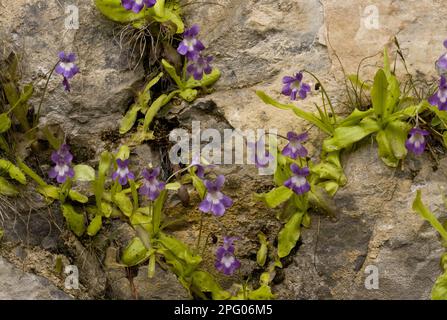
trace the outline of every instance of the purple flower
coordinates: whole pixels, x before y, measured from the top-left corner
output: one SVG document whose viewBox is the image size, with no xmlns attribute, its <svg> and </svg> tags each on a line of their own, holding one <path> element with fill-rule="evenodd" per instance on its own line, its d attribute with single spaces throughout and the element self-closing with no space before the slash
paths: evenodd
<svg viewBox="0 0 447 320">
<path fill-rule="evenodd" d="M 220 191 L 223 186 L 225 181 L 225 177 L 223 175 L 219 175 L 215 182 L 210 181 L 206 180 L 204 182 L 207 189 L 207 193 L 205 199 L 200 203 L 199 208 L 202 212 L 206 213 L 210 212 L 216 216 L 220 217 L 225 213 L 226 209 L 232 206 L 233 202 L 229 197 L 225 195 Z"/>
<path fill-rule="evenodd" d="M 184 55 L 190 60 L 196 60 L 199 56 L 200 51 L 204 50 L 205 46 L 195 37 L 199 34 L 200 29 L 198 25 L 193 25 L 191 28 L 186 30 L 183 35 L 183 40 L 180 44 L 177 50 L 179 54 Z"/>
<path fill-rule="evenodd" d="M 136 13 L 139 13 L 143 8 L 145 4 L 148 8 L 152 7 L 156 4 L 156 0 L 122 0 L 121 2 L 123 7 L 127 10 L 131 10 Z"/>
<path fill-rule="evenodd" d="M 55 72 L 63 76 L 63 83 L 65 90 L 69 92 L 70 90 L 70 86 L 68 80 L 69 79 L 73 78 L 79 71 L 79 69 L 75 63 L 76 57 L 74 53 L 72 53 L 66 54 L 65 52 L 61 52 L 58 54 L 60 61 L 56 67 Z"/>
<path fill-rule="evenodd" d="M 156 168 L 147 170 L 148 169 L 143 170 L 142 174 L 144 178 L 143 185 L 139 188 L 139 193 L 148 197 L 152 201 L 156 200 L 160 194 L 160 193 L 165 187 L 165 183 L 158 181 L 157 177 L 159 176 L 160 172 L 160 168 Z"/>
<path fill-rule="evenodd" d="M 284 84 L 282 92 L 282 94 L 286 95 L 291 97 L 291 100 L 297 100 L 297 95 L 301 96 L 301 100 L 306 98 L 308 93 L 311 92 L 311 88 L 309 84 L 302 82 L 303 78 L 303 74 L 300 72 L 298 73 L 297 73 L 295 77 L 287 76 L 283 78 L 283 82 Z"/>
<path fill-rule="evenodd" d="M 232 237 L 225 237 L 223 246 L 219 247 L 216 252 L 216 259 L 215 266 L 217 270 L 227 275 L 232 275 L 241 265 L 239 261 L 236 258 L 234 254 L 235 249 L 233 243 L 236 238 Z"/>
<path fill-rule="evenodd" d="M 203 78 L 203 74 L 209 74 L 212 72 L 212 68 L 209 63 L 213 60 L 213 57 L 209 56 L 208 57 L 204 57 L 200 55 L 200 56 L 189 65 L 188 64 L 187 70 L 188 74 L 193 75 L 194 79 L 196 80 L 200 80 Z"/>
<path fill-rule="evenodd" d="M 428 99 L 428 101 L 431 105 L 438 106 L 439 110 L 443 110 L 446 111 L 447 109 L 447 81 L 445 76 L 441 76 L 439 87 L 435 94 Z"/>
<path fill-rule="evenodd" d="M 247 143 L 247 145 L 250 150 L 249 154 L 251 163 L 255 164 L 257 168 L 264 168 L 268 167 L 270 163 L 274 161 L 274 157 L 270 154 L 268 150 L 266 150 L 265 145 L 264 136 L 261 136 L 259 140 L 258 141 L 254 143 L 250 142 Z"/>
<path fill-rule="evenodd" d="M 112 178 L 115 182 L 117 179 L 119 183 L 123 186 L 127 184 L 128 180 L 129 179 L 133 180 L 135 178 L 134 174 L 130 171 L 128 167 L 129 163 L 129 159 L 125 160 L 117 159 L 116 162 L 118 167 L 116 171 L 113 173 Z"/>
<path fill-rule="evenodd" d="M 406 142 L 406 147 L 408 150 L 416 155 L 420 155 L 425 151 L 426 143 L 427 142 L 425 137 L 429 135 L 429 132 L 421 129 L 419 128 L 413 128 L 412 130 L 411 128 L 409 135 L 410 135 Z"/>
<path fill-rule="evenodd" d="M 285 184 L 283 185 L 292 190 L 298 195 L 304 194 L 310 190 L 310 185 L 306 178 L 309 174 L 309 169 L 306 167 L 301 168 L 296 164 L 295 163 L 290 166 L 293 174 L 293 176 L 284 183 Z"/>
<path fill-rule="evenodd" d="M 436 62 L 436 67 L 440 75 L 447 73 L 447 53 L 444 53 Z M 445 48 L 447 48 L 447 40 L 445 40 L 444 43 L 443 42 Z"/>
<path fill-rule="evenodd" d="M 289 142 L 283 150 L 282 153 L 285 156 L 287 156 L 293 159 L 297 159 L 297 157 L 306 157 L 308 153 L 307 149 L 300 143 L 304 142 L 308 139 L 308 135 L 307 133 L 297 134 L 293 132 L 288 132 L 287 137 L 289 141 Z"/>
<path fill-rule="evenodd" d="M 63 183 L 69 178 L 74 178 L 74 170 L 70 166 L 73 159 L 73 155 L 70 152 L 68 145 L 64 144 L 58 150 L 53 152 L 51 156 L 51 160 L 56 165 L 50 169 L 49 174 L 49 178 L 56 179 L 58 183 Z"/>
</svg>

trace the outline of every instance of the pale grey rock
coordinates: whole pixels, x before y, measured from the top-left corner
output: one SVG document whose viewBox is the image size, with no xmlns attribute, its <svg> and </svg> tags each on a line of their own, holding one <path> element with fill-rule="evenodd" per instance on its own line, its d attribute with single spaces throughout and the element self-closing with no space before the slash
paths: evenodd
<svg viewBox="0 0 447 320">
<path fill-rule="evenodd" d="M 0 300 L 69 300 L 73 298 L 56 287 L 50 281 L 43 277 L 21 271 L 2 257 L 0 257 Z"/>
</svg>

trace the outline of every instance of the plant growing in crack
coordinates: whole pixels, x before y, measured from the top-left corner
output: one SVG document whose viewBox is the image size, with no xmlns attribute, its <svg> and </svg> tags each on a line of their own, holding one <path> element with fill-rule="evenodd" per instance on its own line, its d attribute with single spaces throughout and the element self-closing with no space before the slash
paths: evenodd
<svg viewBox="0 0 447 320">
<path fill-rule="evenodd" d="M 299 117 L 317 127 L 329 136 L 324 140 L 319 164 L 315 164 L 307 159 L 307 151 L 301 144 L 308 136 L 288 133 L 289 143 L 281 153 L 277 152 L 275 156 L 278 164 L 274 176 L 275 188 L 266 194 L 256 195 L 270 207 L 274 208 L 284 203 L 281 216 L 286 217 L 284 226 L 278 236 L 277 257 L 282 258 L 288 255 L 301 235 L 301 226 L 310 226 L 310 216 L 308 212 L 311 203 L 330 212 L 331 206 L 328 195 L 332 196 L 347 182 L 340 159 L 341 152 L 351 149 L 354 144 L 374 135 L 377 144 L 379 156 L 387 166 L 396 167 L 403 162 L 409 151 L 417 156 L 426 150 L 432 132 L 443 139 L 446 146 L 446 114 L 444 106 L 447 95 L 445 95 L 446 79 L 441 71 L 441 77 L 437 91 L 427 99 L 409 95 L 410 90 L 401 91 L 401 85 L 389 63 L 388 51 L 384 50 L 384 67 L 377 71 L 372 86 L 367 85 L 356 76 L 350 76 L 351 83 L 360 86 L 361 90 L 370 91 L 372 108 L 362 111 L 356 108 L 350 115 L 344 118 L 336 116 L 330 97 L 319 79 L 310 72 L 302 71 L 293 76 L 284 76 L 282 94 L 288 96 L 293 101 L 306 99 L 311 90 L 310 85 L 304 82 L 304 74 L 308 74 L 318 82 L 316 88 L 321 92 L 322 105 L 315 104 L 318 114 L 306 111 L 292 104 L 282 104 L 261 91 L 256 94 L 266 103 L 284 110 L 291 110 Z M 445 54 L 435 63 L 438 70 L 444 70 Z M 406 64 L 397 41 L 398 52 Z M 418 93 L 412 81 L 412 91 Z M 439 289 L 435 295 L 439 296 Z"/>
</svg>

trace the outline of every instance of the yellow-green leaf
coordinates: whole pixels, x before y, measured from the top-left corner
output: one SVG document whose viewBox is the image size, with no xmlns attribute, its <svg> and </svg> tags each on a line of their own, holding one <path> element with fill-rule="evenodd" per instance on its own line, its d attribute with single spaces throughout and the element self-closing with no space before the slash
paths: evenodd
<svg viewBox="0 0 447 320">
<path fill-rule="evenodd" d="M 215 300 L 225 300 L 231 297 L 230 293 L 222 289 L 218 282 L 214 278 L 212 275 L 207 272 L 203 271 L 197 271 L 192 274 L 191 283 L 193 291 L 199 291 L 199 293 L 210 293 L 212 298 Z"/>
<path fill-rule="evenodd" d="M 336 128 L 333 137 L 325 140 L 323 143 L 323 147 L 324 151 L 329 152 L 337 151 L 344 149 L 361 140 L 373 133 L 379 131 L 380 128 L 376 121 L 370 118 L 364 118 L 358 125 L 345 127 L 340 127 Z"/>
<path fill-rule="evenodd" d="M 131 201 L 128 196 L 124 193 L 122 192 L 120 192 L 115 194 L 114 201 L 115 203 L 124 214 L 129 217 L 132 215 L 133 211 L 133 206 Z"/>
<path fill-rule="evenodd" d="M 176 191 L 179 189 L 180 189 L 181 185 L 179 182 L 175 182 L 173 183 L 169 183 L 165 185 L 165 189 L 167 190 L 171 190 Z"/>
<path fill-rule="evenodd" d="M 0 113 L 0 133 L 3 133 L 9 130 L 11 126 L 11 121 L 7 114 L 6 113 L 2 113 L 1 115 Z"/>
<path fill-rule="evenodd" d="M 131 130 L 135 123 L 137 118 L 138 113 L 141 109 L 141 106 L 134 104 L 129 110 L 126 114 L 121 121 L 120 129 L 119 130 L 120 134 L 124 134 Z"/>
<path fill-rule="evenodd" d="M 0 177 L 0 193 L 1 195 L 10 196 L 15 196 L 19 193 L 17 189 L 10 183 L 7 180 L 2 177 Z"/>
<path fill-rule="evenodd" d="M 180 92 L 179 95 L 182 99 L 188 102 L 192 102 L 197 98 L 198 92 L 197 90 L 193 89 L 185 89 Z"/>
<path fill-rule="evenodd" d="M 99 231 L 102 225 L 102 218 L 100 215 L 96 215 L 92 221 L 90 223 L 87 229 L 87 234 L 90 236 L 95 236 Z"/>
<path fill-rule="evenodd" d="M 442 237 L 447 244 L 447 232 L 439 221 L 433 213 L 423 204 L 422 199 L 421 200 L 422 195 L 420 190 L 417 190 L 417 194 L 412 207 L 414 211 L 415 211 L 423 218 L 431 224 L 433 228 L 435 228 Z"/>
<path fill-rule="evenodd" d="M 221 76 L 221 73 L 219 69 L 215 68 L 213 68 L 211 73 L 209 74 L 204 74 L 202 79 L 200 80 L 196 80 L 192 77 L 190 77 L 186 83 L 186 88 L 190 88 L 207 87 L 211 86 L 216 82 L 218 81 Z"/>
<path fill-rule="evenodd" d="M 67 204 L 63 204 L 62 207 L 62 211 L 63 215 L 65 218 L 69 227 L 78 237 L 82 236 L 85 231 L 85 218 L 83 214 L 77 213 L 73 207 L 71 205 Z"/>
<path fill-rule="evenodd" d="M 91 166 L 85 165 L 80 164 L 73 167 L 75 173 L 74 178 L 75 181 L 87 182 L 94 181 L 95 179 L 95 171 Z"/>
<path fill-rule="evenodd" d="M 267 240 L 265 234 L 263 234 L 262 232 L 258 234 L 258 238 L 261 245 L 257 253 L 257 261 L 258 265 L 262 267 L 265 265 L 267 257 L 268 249 L 268 245 Z"/>
<path fill-rule="evenodd" d="M 59 188 L 56 187 L 51 185 L 46 185 L 44 186 L 38 186 L 36 189 L 39 193 L 43 195 L 47 200 L 54 200 L 59 199 Z"/>
<path fill-rule="evenodd" d="M 88 202 L 88 197 L 76 191 L 71 189 L 68 195 L 71 200 L 81 203 L 83 203 L 83 204 Z"/>
<path fill-rule="evenodd" d="M 26 184 L 26 178 L 23 172 L 16 166 L 11 162 L 7 160 L 3 159 L 0 159 L 0 174 L 2 170 L 8 172 L 9 176 L 13 179 L 17 181 L 22 184 Z"/>
<path fill-rule="evenodd" d="M 121 259 L 122 263 L 128 266 L 134 266 L 142 263 L 150 257 L 151 251 L 146 248 L 143 243 L 139 237 L 134 237 L 129 244 L 123 251 Z"/>
<path fill-rule="evenodd" d="M 290 189 L 284 186 L 279 186 L 281 187 L 276 188 L 265 194 L 259 195 L 260 198 L 264 200 L 267 205 L 271 208 L 275 208 L 281 204 L 282 203 L 288 200 L 293 195 L 293 191 Z"/>
<path fill-rule="evenodd" d="M 447 300 L 447 272 L 445 272 L 445 273 L 438 277 L 436 281 L 434 287 L 433 285 L 431 296 L 432 296 L 432 300 Z"/>
<path fill-rule="evenodd" d="M 145 17 L 149 16 L 149 10 L 146 8 L 142 10 L 138 13 L 135 13 L 131 10 L 126 10 L 122 5 L 120 0 L 95 0 L 95 4 L 101 13 L 111 20 L 117 22 L 122 23 L 139 22 L 145 19 Z"/>
<path fill-rule="evenodd" d="M 300 237 L 301 233 L 301 225 L 303 214 L 302 212 L 298 212 L 293 215 L 285 225 L 278 235 L 278 256 L 281 258 L 288 256 L 290 252 L 295 246 Z"/>
<path fill-rule="evenodd" d="M 166 71 L 175 82 L 180 89 L 183 90 L 186 88 L 184 83 L 183 83 L 181 79 L 178 75 L 174 66 L 172 66 L 169 62 L 164 59 L 162 59 L 162 64 L 164 68 Z"/>
<path fill-rule="evenodd" d="M 116 157 L 116 159 L 126 160 L 127 159 L 130 157 L 130 150 L 128 146 L 126 145 L 122 145 L 118 151 Z"/>
</svg>

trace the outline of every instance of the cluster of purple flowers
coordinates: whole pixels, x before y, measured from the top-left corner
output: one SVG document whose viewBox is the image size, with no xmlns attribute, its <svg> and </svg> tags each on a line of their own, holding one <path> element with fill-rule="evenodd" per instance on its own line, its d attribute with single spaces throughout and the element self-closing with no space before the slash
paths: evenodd
<svg viewBox="0 0 447 320">
<path fill-rule="evenodd" d="M 59 183 L 63 183 L 67 181 L 67 179 L 74 177 L 74 171 L 71 165 L 74 156 L 70 152 L 69 145 L 63 144 L 58 150 L 53 152 L 51 156 L 51 160 L 56 165 L 50 169 L 49 173 L 49 177 L 56 180 Z"/>
<path fill-rule="evenodd" d="M 437 106 L 440 111 L 447 111 L 447 53 L 444 53 L 436 62 L 436 68 L 440 76 L 439 84 L 437 89 L 435 93 L 428 98 L 428 102 L 433 106 Z M 427 137 L 429 136 L 429 132 L 425 130 L 415 127 L 409 131 L 409 136 L 406 142 L 406 147 L 408 150 L 416 155 L 421 155 L 425 150 L 427 142 Z M 445 48 L 447 48 L 447 40 L 443 42 Z"/>
<path fill-rule="evenodd" d="M 157 168 L 145 169 L 142 172 L 143 179 L 141 187 L 139 189 L 139 193 L 147 198 L 152 201 L 156 200 L 160 194 L 165 188 L 165 183 L 158 180 L 158 176 L 160 175 L 160 167 L 155 167 Z M 135 174 L 129 170 L 129 159 L 126 160 L 118 159 L 116 161 L 117 169 L 113 172 L 112 177 L 113 180 L 118 182 L 119 184 L 123 186 L 127 184 L 129 180 L 135 180 Z"/>
<path fill-rule="evenodd" d="M 283 185 L 294 191 L 296 195 L 301 195 L 307 193 L 310 189 L 310 185 L 306 177 L 308 176 L 310 172 L 309 168 L 305 167 L 300 168 L 297 164 L 293 163 L 290 167 L 292 173 L 292 177 L 287 180 Z M 294 132 L 288 132 L 287 137 L 289 142 L 282 151 L 283 155 L 295 160 L 299 158 L 305 158 L 308 154 L 307 150 L 302 144 L 309 138 L 307 133 L 298 134 Z"/>
<path fill-rule="evenodd" d="M 199 205 L 199 210 L 205 213 L 210 213 L 217 217 L 220 217 L 224 215 L 226 210 L 233 205 L 233 200 L 224 194 L 221 190 L 225 182 L 225 177 L 222 175 L 217 176 L 216 181 L 205 180 L 205 166 L 201 164 L 200 156 L 196 154 L 193 156 L 191 165 L 196 168 L 196 175 L 203 180 L 207 191 L 205 197 Z M 235 251 L 233 242 L 237 238 L 224 237 L 224 245 L 217 248 L 215 266 L 217 270 L 227 275 L 231 275 L 240 267 L 240 263 L 236 258 L 234 252 Z"/>
<path fill-rule="evenodd" d="M 184 56 L 188 59 L 189 63 L 187 67 L 187 72 L 194 77 L 195 80 L 201 80 L 204 74 L 209 74 L 212 72 L 212 68 L 210 64 L 214 58 L 210 56 L 206 56 L 202 55 L 202 51 L 206 48 L 203 44 L 197 37 L 200 31 L 199 25 L 193 25 L 191 28 L 186 30 L 183 35 L 183 39 L 179 45 L 178 50 L 177 48 L 178 53 Z"/>
<path fill-rule="evenodd" d="M 59 62 L 56 67 L 55 72 L 63 76 L 63 82 L 64 87 L 67 92 L 70 92 L 70 85 L 68 80 L 74 77 L 79 71 L 79 67 L 75 64 L 76 58 L 75 54 L 73 53 L 66 54 L 65 52 L 60 52 L 58 55 L 60 61 Z"/>
<path fill-rule="evenodd" d="M 309 138 L 307 133 L 298 134 L 294 132 L 288 132 L 287 137 L 288 143 L 282 151 L 282 155 L 283 155 L 297 161 L 298 158 L 305 158 L 308 154 L 307 149 L 302 144 Z M 306 167 L 301 168 L 296 164 L 292 164 L 290 168 L 292 172 L 293 176 L 284 183 L 284 186 L 294 191 L 298 195 L 304 194 L 310 190 L 310 185 L 306 178 L 309 174 L 309 169 Z M 264 136 L 262 137 L 255 143 L 248 143 L 248 147 L 251 151 L 250 156 L 252 162 L 254 162 L 257 168 L 264 168 L 268 166 L 270 162 L 274 160 L 274 158 L 265 148 Z"/>
<path fill-rule="evenodd" d="M 153 7 L 156 3 L 158 1 L 154 0 L 121 0 L 121 3 L 123 7 L 127 10 L 131 10 L 135 13 L 139 13 L 144 7 L 145 6 L 149 8 Z"/>
</svg>

